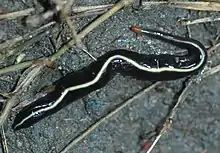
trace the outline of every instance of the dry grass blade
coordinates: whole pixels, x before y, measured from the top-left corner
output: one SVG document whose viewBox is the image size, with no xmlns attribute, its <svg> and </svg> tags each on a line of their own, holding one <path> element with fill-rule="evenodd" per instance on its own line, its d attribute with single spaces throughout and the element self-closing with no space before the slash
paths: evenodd
<svg viewBox="0 0 220 153">
<path fill-rule="evenodd" d="M 220 21 L 220 17 L 204 17 L 206 18 L 202 18 L 190 21 L 188 20 L 186 21 L 182 20 L 184 21 L 180 21 L 181 25 L 185 26 L 188 25 L 197 24 L 209 22 Z"/>
<path fill-rule="evenodd" d="M 8 149 L 7 142 L 4 130 L 4 128 L 5 127 L 1 126 L 1 138 L 2 152 L 4 153 L 8 153 L 9 152 Z"/>
<path fill-rule="evenodd" d="M 220 11 L 220 3 L 218 2 L 204 2 L 200 1 L 202 2 L 169 2 L 168 5 L 169 6 L 177 8 L 180 8 L 193 10 L 208 11 Z"/>
<path fill-rule="evenodd" d="M 178 1 L 174 2 L 176 1 L 161 1 L 159 2 L 143 2 L 142 5 L 147 8 L 151 6 L 159 5 L 163 5 L 171 7 L 186 9 L 194 10 L 207 11 L 220 11 L 220 3 L 218 2 L 207 2 L 203 1 L 197 2 L 192 2 Z"/>
</svg>

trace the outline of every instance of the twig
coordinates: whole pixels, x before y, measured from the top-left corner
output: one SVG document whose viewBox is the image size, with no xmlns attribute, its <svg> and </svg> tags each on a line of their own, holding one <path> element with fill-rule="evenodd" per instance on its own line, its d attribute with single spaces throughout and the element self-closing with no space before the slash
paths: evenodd
<svg viewBox="0 0 220 153">
<path fill-rule="evenodd" d="M 141 7 L 142 5 L 144 9 L 149 9 L 153 6 L 156 6 L 168 4 L 168 2 L 166 1 L 148 1 L 146 2 L 141 2 Z"/>
<path fill-rule="evenodd" d="M 96 60 L 96 59 L 93 55 L 88 52 L 86 48 L 83 44 L 80 38 L 77 34 L 75 26 L 71 23 L 73 22 L 71 21 L 69 16 L 68 15 L 68 11 L 71 6 L 72 6 L 73 2 L 73 0 L 69 0 L 63 7 L 61 6 L 59 7 L 62 7 L 61 12 L 65 19 L 67 24 L 71 30 L 72 32 L 73 39 L 77 48 L 81 49 L 94 60 Z"/>
<path fill-rule="evenodd" d="M 98 121 L 83 132 L 69 143 L 70 144 L 66 146 L 60 153 L 65 153 L 77 143 L 87 136 L 90 133 L 102 123 L 122 109 L 133 102 L 134 102 L 139 98 L 148 92 L 153 89 L 162 82 L 157 82 L 155 83 L 141 91 L 135 95 L 131 98 L 126 101 L 120 106 L 118 107 L 113 111 L 104 117 L 103 117 Z"/>
<path fill-rule="evenodd" d="M 67 24 L 69 27 L 72 33 L 73 40 L 74 40 L 77 47 L 81 48 L 82 44 L 81 40 L 77 35 L 76 29 L 74 25 L 72 23 L 68 15 L 68 11 L 71 6 L 72 6 L 73 0 L 68 0 L 66 4 L 63 5 L 65 6 L 60 6 L 61 10 L 62 17 L 63 15 L 65 19 Z"/>
<path fill-rule="evenodd" d="M 23 50 L 27 47 L 32 45 L 34 43 L 40 40 L 46 35 L 48 34 L 48 31 L 43 32 L 39 33 L 31 39 L 23 41 L 22 42 L 22 43 L 16 46 L 14 46 L 10 49 L 6 49 L 5 52 L 6 50 L 5 54 L 3 53 L 4 54 L 0 54 L 0 60 L 3 60 L 7 58 L 7 57 L 14 56 L 19 56 Z"/>
<path fill-rule="evenodd" d="M 38 73 L 42 67 L 41 65 L 39 66 L 33 66 L 29 68 L 32 69 L 24 78 L 20 77 L 20 79 L 19 79 L 16 89 L 11 93 L 16 93 L 20 90 L 24 88 L 29 84 L 30 84 L 33 78 L 38 75 Z M 22 81 L 21 78 L 25 80 Z M 26 71 L 28 71 L 27 69 Z"/>
<path fill-rule="evenodd" d="M 22 16 L 26 16 L 32 14 L 30 13 L 36 10 L 33 8 L 29 8 L 24 10 L 8 13 L 4 14 L 0 14 L 0 20 L 6 19 L 9 20 L 17 18 Z"/>
<path fill-rule="evenodd" d="M 90 16 L 99 15 L 104 13 L 114 5 L 112 4 L 107 4 L 109 5 L 105 5 L 89 6 L 84 6 L 73 8 L 73 15 L 69 18 L 73 19 L 81 17 Z"/>
</svg>

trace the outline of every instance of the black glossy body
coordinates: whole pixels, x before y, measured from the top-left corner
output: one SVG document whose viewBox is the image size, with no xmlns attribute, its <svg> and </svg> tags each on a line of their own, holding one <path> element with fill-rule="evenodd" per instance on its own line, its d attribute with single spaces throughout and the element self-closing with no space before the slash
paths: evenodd
<svg viewBox="0 0 220 153">
<path fill-rule="evenodd" d="M 66 88 L 89 82 L 94 79 L 97 74 L 100 70 L 106 60 L 115 55 L 121 55 L 126 57 L 135 61 L 141 65 L 150 68 L 158 68 L 171 66 L 175 68 L 184 69 L 189 69 L 195 67 L 200 62 L 201 58 L 201 53 L 199 49 L 187 43 L 185 44 L 176 42 L 172 39 L 180 39 L 186 41 L 190 41 L 197 44 L 201 48 L 205 50 L 204 46 L 195 40 L 182 37 L 174 36 L 164 33 L 163 34 L 170 37 L 164 39 L 164 36 L 158 36 L 152 32 L 154 34 L 149 34 L 155 37 L 166 41 L 178 46 L 179 47 L 188 49 L 189 53 L 188 55 L 180 56 L 171 55 L 167 54 L 158 55 L 154 55 L 141 54 L 134 52 L 126 50 L 117 50 L 111 51 L 98 58 L 95 62 L 91 63 L 89 66 L 82 69 L 76 72 L 71 73 L 59 80 L 55 83 L 56 87 L 55 91 L 54 91 L 43 97 L 31 104 L 22 109 L 17 115 L 14 122 L 13 127 L 16 130 L 23 128 L 26 128 L 36 123 L 40 120 L 46 117 L 55 113 L 70 103 L 89 94 L 90 93 L 105 86 L 115 75 L 116 73 L 120 73 L 123 75 L 127 75 L 143 80 L 161 81 L 178 79 L 196 73 L 203 67 L 206 62 L 206 56 L 204 63 L 200 65 L 200 67 L 194 71 L 185 72 L 169 71 L 159 72 L 161 73 L 144 71 L 136 68 L 136 67 L 124 60 L 118 59 L 113 60 L 108 66 L 106 70 L 99 81 L 89 87 L 69 92 L 59 104 L 59 105 L 54 108 L 44 112 L 40 114 L 36 114 L 22 124 L 17 126 L 25 117 L 35 112 L 40 109 L 48 107 L 50 105 L 59 98 L 61 94 Z"/>
</svg>

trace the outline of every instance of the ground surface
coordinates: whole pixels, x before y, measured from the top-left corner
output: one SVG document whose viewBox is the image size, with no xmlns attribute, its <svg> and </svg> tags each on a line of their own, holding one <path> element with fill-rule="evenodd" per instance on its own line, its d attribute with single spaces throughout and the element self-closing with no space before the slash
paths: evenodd
<svg viewBox="0 0 220 153">
<path fill-rule="evenodd" d="M 109 84 L 102 89 L 92 93 L 82 99 L 71 104 L 57 113 L 47 118 L 30 128 L 15 132 L 10 128 L 16 112 L 12 113 L 7 125 L 5 125 L 7 141 L 10 153 L 14 152 L 19 153 L 54 153 L 58 152 L 74 138 L 101 117 L 133 95 L 137 92 L 151 84 L 151 82 L 145 81 L 139 81 L 125 76 L 117 75 Z M 153 130 L 166 114 L 174 96 L 182 87 L 182 80 L 163 82 L 160 87 L 153 90 L 140 98 L 105 122 L 82 141 L 69 150 L 69 153 L 137 153 L 140 149 L 140 137 Z M 151 153 L 219 153 L 220 149 L 220 78 L 218 73 L 201 81 L 190 89 L 191 93 L 183 104 L 181 105 L 176 117 L 171 131 L 164 135 Z M 159 29 L 183 36 L 187 35 L 186 28 L 177 23 L 177 19 L 187 17 L 194 19 L 211 15 L 215 16 L 217 13 L 209 13 L 189 11 L 165 7 L 153 7 L 148 9 L 134 10 L 130 8 L 125 8 L 117 13 L 90 33 L 83 41 L 87 46 L 90 53 L 97 57 L 112 49 L 121 48 L 134 49 L 144 53 L 160 52 L 174 50 L 174 47 L 152 39 L 142 39 L 136 40 L 134 34 L 128 30 L 128 26 L 135 25 Z M 73 49 L 65 54 L 56 62 L 60 70 L 47 70 L 38 77 L 30 88 L 21 99 L 25 99 L 35 95 L 42 86 L 50 84 L 57 79 L 69 72 L 82 68 L 92 61 L 88 56 L 81 51 Z M 192 37 L 207 45 L 209 40 L 213 40 L 220 32 L 220 22 L 215 23 L 201 24 L 190 26 Z M 20 20 L 13 20 L 9 21 L 0 21 L 0 40 L 2 41 L 22 35 L 31 30 L 22 26 Z M 26 54 L 25 60 L 48 56 L 53 53 L 49 40 L 47 36 L 28 48 L 24 50 Z M 6 74 L 1 76 L 0 87 L 1 92 L 10 91 L 13 87 L 18 78 L 21 71 Z M 12 11 L 21 10 L 28 7 L 18 0 L 11 1 L 5 0 L 0 0 L 0 6 L 8 11 Z M 77 1 L 78 5 L 89 4 L 93 5 L 100 4 L 106 4 L 110 1 L 96 1 L 84 0 L 83 2 Z M 89 23 L 93 17 L 75 20 L 79 29 Z M 211 59 L 212 65 L 219 64 L 219 54 L 217 54 Z M 6 63 L 1 63 L 2 66 L 13 63 L 14 58 L 12 58 Z M 27 1 L 27 5 L 31 6 L 31 2 Z"/>
</svg>

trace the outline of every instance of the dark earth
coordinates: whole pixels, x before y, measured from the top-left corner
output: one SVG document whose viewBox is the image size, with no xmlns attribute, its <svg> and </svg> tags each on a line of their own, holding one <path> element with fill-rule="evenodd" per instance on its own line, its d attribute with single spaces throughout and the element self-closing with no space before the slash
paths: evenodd
<svg viewBox="0 0 220 153">
<path fill-rule="evenodd" d="M 4 125 L 8 148 L 9 153 L 58 153 L 74 138 L 102 117 L 139 91 L 151 85 L 153 82 L 145 81 L 141 81 L 124 76 L 118 75 L 104 87 L 69 105 L 57 113 L 41 121 L 32 127 L 14 132 L 11 127 L 17 111 L 12 111 L 6 124 Z M 84 139 L 71 148 L 67 153 L 138 153 L 141 148 L 141 139 L 147 139 L 147 133 L 155 129 L 156 127 L 166 115 L 173 101 L 174 96 L 182 89 L 182 83 L 185 79 L 163 82 L 160 86 L 147 93 L 103 123 Z M 184 36 L 188 35 L 187 28 L 179 24 L 177 21 L 182 18 L 195 19 L 205 17 L 220 15 L 219 13 L 213 12 L 192 11 L 162 6 L 156 6 L 148 8 L 142 7 L 138 9 L 133 9 L 129 7 L 122 9 L 88 34 L 83 40 L 83 42 L 93 56 L 98 57 L 111 50 L 119 48 L 124 48 L 138 51 L 144 53 L 161 53 L 165 51 L 174 51 L 179 49 L 172 46 L 153 39 L 144 37 L 136 39 L 136 35 L 129 30 L 129 26 L 139 25 L 139 26 L 158 29 L 178 35 Z M 195 84 L 190 88 L 190 92 L 185 101 L 181 104 L 177 113 L 171 130 L 161 138 L 152 153 L 220 153 L 220 78 L 219 73 L 206 78 Z M 89 64 L 93 60 L 81 50 L 72 47 L 56 61 L 56 69 L 45 68 L 42 72 L 33 82 L 20 98 L 20 101 L 29 101 L 39 92 L 41 88 L 49 85 L 66 74 L 77 70 Z M 207 23 L 197 24 L 189 26 L 191 37 L 200 41 L 205 45 L 210 45 L 210 41 L 215 39 L 220 33 L 220 22 Z M 22 51 L 25 55 L 24 61 L 52 55 L 54 51 L 49 38 L 54 39 L 55 35 L 51 34 L 53 30 L 49 30 L 49 34 L 44 35 L 41 39 Z M 0 42 L 23 35 L 36 28 L 22 25 L 22 18 L 11 20 L 4 20 L 0 21 Z M 0 0 L 0 6 L 1 12 L 9 12 L 22 10 L 33 6 L 33 2 L 29 0 L 24 1 L 20 0 Z M 2 75 L 0 81 L 0 92 L 11 92 L 23 71 L 19 70 Z M 95 5 L 115 3 L 117 1 L 95 0 L 78 0 L 74 2 L 76 6 L 89 5 Z M 94 16 L 78 18 L 74 22 L 78 32 L 98 16 Z M 61 33 L 60 44 L 61 44 L 71 37 L 71 33 L 66 24 L 64 24 L 58 28 L 64 27 Z M 209 67 L 219 64 L 220 58 L 218 51 L 209 60 Z M 14 64 L 17 56 L 12 56 L 1 62 L 1 67 Z"/>
</svg>

